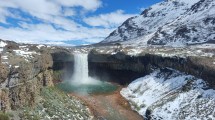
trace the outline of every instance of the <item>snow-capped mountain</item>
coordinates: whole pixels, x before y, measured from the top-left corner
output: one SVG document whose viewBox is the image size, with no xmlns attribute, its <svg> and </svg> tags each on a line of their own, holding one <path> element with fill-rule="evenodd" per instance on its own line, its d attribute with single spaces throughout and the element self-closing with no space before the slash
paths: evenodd
<svg viewBox="0 0 215 120">
<path fill-rule="evenodd" d="M 142 12 L 141 15 L 130 18 L 124 22 L 121 26 L 110 34 L 102 43 L 116 42 L 133 43 L 145 45 L 149 44 L 156 45 L 180 45 L 200 43 L 209 42 L 214 42 L 215 38 L 215 0 L 166 0 L 154 5 L 147 9 Z"/>
</svg>

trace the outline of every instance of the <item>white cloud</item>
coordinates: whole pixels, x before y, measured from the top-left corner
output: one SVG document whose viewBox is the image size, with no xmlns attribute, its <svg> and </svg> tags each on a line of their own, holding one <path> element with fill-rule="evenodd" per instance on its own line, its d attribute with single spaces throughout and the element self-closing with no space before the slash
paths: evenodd
<svg viewBox="0 0 215 120">
<path fill-rule="evenodd" d="M 93 26 L 97 26 L 97 27 L 99 26 L 107 28 L 111 28 L 119 26 L 121 24 L 127 19 L 131 17 L 137 15 L 135 14 L 125 14 L 124 11 L 120 10 L 118 10 L 116 11 L 111 13 L 105 14 L 101 14 L 97 16 L 89 17 L 84 19 L 84 23 L 85 22 L 89 25 Z"/>
<path fill-rule="evenodd" d="M 13 40 L 18 42 L 27 43 L 46 43 L 47 39 L 50 42 L 61 42 L 71 40 L 83 40 L 89 42 L 97 42 L 101 41 L 103 37 L 107 36 L 113 29 L 100 29 L 96 28 L 92 29 L 86 28 L 80 28 L 79 30 L 71 32 L 72 31 L 57 30 L 50 25 L 44 24 L 39 24 L 35 25 L 31 24 L 32 25 L 26 24 L 22 24 L 22 27 L 24 28 L 8 28 L 0 27 L 0 36 L 2 39 Z"/>
<path fill-rule="evenodd" d="M 18 7 L 26 12 L 28 12 L 32 15 L 36 17 L 41 17 L 37 15 L 40 15 L 38 14 L 47 15 L 59 15 L 61 10 L 61 7 L 58 5 L 50 1 L 46 0 L 13 0 L 14 2 Z"/>
<path fill-rule="evenodd" d="M 2 23 L 6 23 L 6 16 L 8 16 L 8 12 L 4 9 L 0 8 L 0 22 Z"/>
<path fill-rule="evenodd" d="M 62 7 L 52 2 L 45 0 L 7 0 L 7 2 L 4 1 L 6 0 L 0 0 L 1 5 L 0 6 L 3 9 L 7 11 L 8 11 L 9 7 L 11 10 L 11 8 L 15 9 L 19 10 L 18 9 L 27 13 L 34 17 L 36 17 L 40 19 L 42 19 L 46 16 L 49 16 L 54 15 L 52 16 L 60 15 L 61 8 Z M 8 16 L 6 15 L 0 15 L 3 16 Z"/>
<path fill-rule="evenodd" d="M 6 12 L 8 8 L 19 9 L 25 12 L 30 14 L 30 15 L 39 19 L 51 22 L 57 17 L 55 16 L 70 16 L 75 14 L 76 13 L 74 9 L 69 9 L 72 7 L 79 7 L 77 6 L 84 8 L 84 9 L 89 11 L 93 11 L 100 7 L 101 7 L 102 3 L 100 0 L 10 0 L 4 1 L 6 0 L 0 0 L 0 14 L 1 12 L 0 17 L 1 22 L 5 22 L 5 20 L 4 18 L 8 16 L 8 12 L 6 15 L 5 10 Z"/>
<path fill-rule="evenodd" d="M 73 9 L 69 8 L 65 8 L 63 12 L 64 16 L 75 16 L 76 15 L 76 11 Z"/>
<path fill-rule="evenodd" d="M 2 23 L 6 23 L 4 24 L 8 23 L 6 21 L 6 17 L 11 16 L 13 16 L 12 13 L 9 12 L 7 8 L 10 7 L 16 7 L 16 5 L 12 3 L 5 0 L 0 0 L 0 22 Z"/>
<path fill-rule="evenodd" d="M 55 0 L 55 1 L 63 6 L 71 7 L 75 7 L 80 6 L 87 10 L 91 10 L 93 11 L 102 6 L 102 2 L 99 0 Z"/>
<path fill-rule="evenodd" d="M 59 45 L 66 44 L 63 42 L 70 40 L 80 40 L 88 42 L 98 42 L 102 40 L 119 25 L 128 18 L 135 15 L 133 14 L 125 14 L 124 11 L 120 10 L 114 12 L 86 18 L 85 16 L 83 21 L 79 14 L 81 13 L 92 12 L 96 10 L 100 7 L 102 7 L 102 3 L 101 0 L 0 0 L 0 23 L 7 24 L 14 24 L 7 21 L 7 18 L 10 17 L 20 20 L 17 22 L 19 26 L 3 27 L 0 26 L 0 39 L 13 40 L 17 42 L 32 43 L 38 43 L 55 44 Z M 77 23 L 74 19 L 68 17 L 76 17 L 81 20 L 77 21 L 85 22 L 89 25 L 93 26 L 93 28 L 84 27 L 81 23 Z M 40 23 L 32 23 L 28 21 L 33 21 L 36 19 Z M 27 16 L 23 17 L 22 14 L 27 12 Z M 81 9 L 76 9 L 76 7 L 81 7 Z M 102 26 L 103 28 L 98 27 L 96 26 Z M 10 10 L 13 9 L 13 12 Z"/>
</svg>

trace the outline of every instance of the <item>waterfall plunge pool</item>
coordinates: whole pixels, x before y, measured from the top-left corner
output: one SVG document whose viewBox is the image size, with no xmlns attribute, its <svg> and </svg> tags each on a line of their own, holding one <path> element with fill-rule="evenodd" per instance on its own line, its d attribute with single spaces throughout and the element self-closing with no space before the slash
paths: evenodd
<svg viewBox="0 0 215 120">
<path fill-rule="evenodd" d="M 118 86 L 111 83 L 97 80 L 93 78 L 89 77 L 88 72 L 89 74 L 88 67 L 88 54 L 74 54 L 74 72 L 72 77 L 70 80 L 66 80 L 63 82 L 58 84 L 57 87 L 66 92 L 71 93 L 73 92 L 83 94 L 92 94 L 105 93 L 109 93 L 115 91 L 118 87 Z"/>
<path fill-rule="evenodd" d="M 59 88 L 64 91 L 69 93 L 73 93 L 74 91 L 74 93 L 83 94 L 101 94 L 115 92 L 113 91 L 117 90 L 118 86 L 108 82 L 99 81 L 97 84 L 72 84 L 68 81 L 67 81 L 60 83 L 56 86 Z"/>
</svg>

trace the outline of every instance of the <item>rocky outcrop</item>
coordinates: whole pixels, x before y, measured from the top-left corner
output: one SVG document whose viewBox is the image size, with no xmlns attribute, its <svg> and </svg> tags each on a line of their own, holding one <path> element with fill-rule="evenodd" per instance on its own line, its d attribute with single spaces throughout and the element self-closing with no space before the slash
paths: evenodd
<svg viewBox="0 0 215 120">
<path fill-rule="evenodd" d="M 1 79 L 7 81 L 5 82 L 6 86 L 2 89 L 1 110 L 2 110 L 6 111 L 11 109 L 14 110 L 26 106 L 32 106 L 32 107 L 36 104 L 36 100 L 38 97 L 43 86 L 53 86 L 52 78 L 53 74 L 53 72 L 50 68 L 52 67 L 52 62 L 51 64 L 52 58 L 46 53 L 32 59 L 32 62 L 27 62 L 23 61 L 19 63 L 19 67 L 17 69 L 13 66 L 11 66 L 6 78 L 7 79 Z"/>
<path fill-rule="evenodd" d="M 53 63 L 54 77 L 54 79 L 53 77 L 55 83 L 57 83 L 63 80 L 65 80 L 71 78 L 71 77 L 73 73 L 74 61 L 74 57 L 72 53 L 70 51 L 64 50 L 61 49 L 61 50 L 56 51 L 52 52 Z"/>
<path fill-rule="evenodd" d="M 213 58 L 203 57 L 196 57 L 192 56 L 184 58 L 176 57 L 164 57 L 155 55 L 151 55 L 149 54 L 145 56 L 148 58 L 149 64 L 158 68 L 164 68 L 166 67 L 173 68 L 182 72 L 184 72 L 191 75 L 195 76 L 199 78 L 201 78 L 206 81 L 210 87 L 215 88 L 215 83 L 214 79 L 215 75 L 215 66 L 213 63 Z"/>
<path fill-rule="evenodd" d="M 188 57 L 165 57 L 158 55 L 150 54 L 146 54 L 139 56 L 134 56 L 126 55 L 122 53 L 118 53 L 114 55 L 106 54 L 100 54 L 95 52 L 91 52 L 88 57 L 89 61 L 89 71 L 91 76 L 96 76 L 103 80 L 105 79 L 112 80 L 121 84 L 127 84 L 131 82 L 133 80 L 146 75 L 150 73 L 156 68 L 163 68 L 167 67 L 175 69 L 195 76 L 201 78 L 209 83 L 209 86 L 215 88 L 215 80 L 214 82 L 215 74 L 215 66 L 213 63 L 213 58 L 203 57 L 196 57 L 192 56 Z"/>
<path fill-rule="evenodd" d="M 99 77 L 100 80 L 110 80 L 113 82 L 117 82 L 124 85 L 129 83 L 133 80 L 137 78 L 147 74 L 146 68 L 144 67 L 146 67 L 141 61 L 141 57 L 133 57 L 126 55 L 122 53 L 119 53 L 115 55 L 107 54 L 97 54 L 92 52 L 88 55 L 89 67 L 89 75 L 95 77 Z"/>
<path fill-rule="evenodd" d="M 0 84 L 4 82 L 5 82 L 5 81 L 7 78 L 7 76 L 9 72 L 8 68 L 4 65 L 5 64 L 0 63 Z"/>
<path fill-rule="evenodd" d="M 40 94 L 41 89 L 45 86 L 53 86 L 53 69 L 52 71 L 53 64 L 53 60 L 51 54 L 51 50 L 48 48 L 42 49 L 38 49 L 36 46 L 34 50 L 32 47 L 34 45 L 23 45 L 8 41 L 1 41 L 5 43 L 6 44 L 5 45 L 1 54 L 0 73 L 0 110 L 4 111 L 13 110 L 19 109 L 25 106 L 29 106 L 33 107 L 36 103 L 36 101 L 38 98 Z M 32 48 L 30 51 L 28 48 Z"/>
</svg>

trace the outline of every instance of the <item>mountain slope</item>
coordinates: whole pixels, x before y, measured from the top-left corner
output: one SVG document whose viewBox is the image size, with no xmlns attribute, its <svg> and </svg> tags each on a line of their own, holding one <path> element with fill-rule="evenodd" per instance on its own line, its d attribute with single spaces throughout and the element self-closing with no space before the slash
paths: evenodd
<svg viewBox="0 0 215 120">
<path fill-rule="evenodd" d="M 180 45 L 190 44 L 201 43 L 209 41 L 213 41 L 215 38 L 215 0 L 194 0 L 190 1 L 186 0 L 167 0 L 160 3 L 154 5 L 147 9 L 142 12 L 140 16 L 136 16 L 128 19 L 119 27 L 108 36 L 102 43 L 117 42 L 122 42 L 127 41 L 124 43 L 133 43 L 145 45 L 147 44 L 160 45 L 175 45 L 182 44 Z"/>
</svg>

